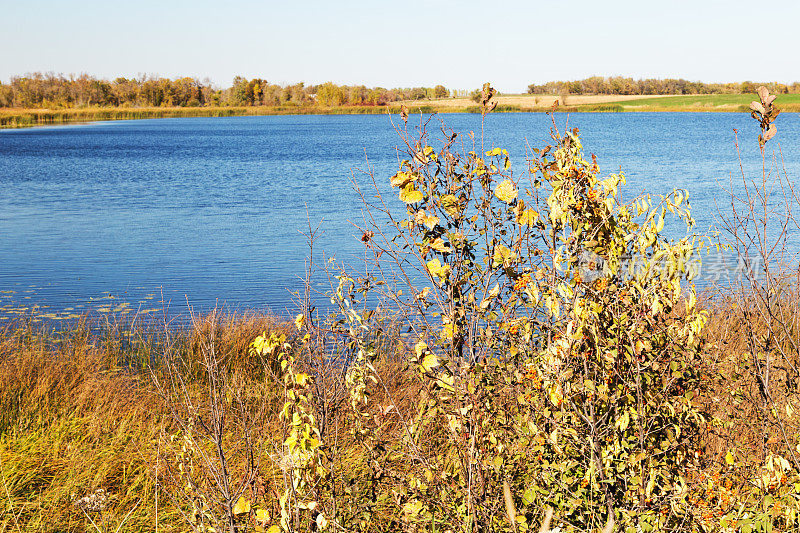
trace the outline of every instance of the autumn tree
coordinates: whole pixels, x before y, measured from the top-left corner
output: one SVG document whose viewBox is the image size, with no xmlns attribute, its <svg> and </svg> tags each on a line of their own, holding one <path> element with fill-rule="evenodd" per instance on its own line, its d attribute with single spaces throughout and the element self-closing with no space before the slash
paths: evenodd
<svg viewBox="0 0 800 533">
<path fill-rule="evenodd" d="M 318 87 L 317 92 L 317 102 L 322 105 L 331 106 L 339 106 L 344 104 L 346 100 L 344 92 L 340 87 L 330 82 L 328 82 Z"/>
</svg>

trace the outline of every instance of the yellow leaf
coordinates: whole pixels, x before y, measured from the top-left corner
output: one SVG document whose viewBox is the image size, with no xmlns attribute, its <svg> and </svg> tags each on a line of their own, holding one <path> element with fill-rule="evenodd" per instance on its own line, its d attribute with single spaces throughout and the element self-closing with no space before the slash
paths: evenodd
<svg viewBox="0 0 800 533">
<path fill-rule="evenodd" d="M 438 217 L 429 215 L 427 215 L 423 217 L 423 223 L 428 229 L 432 230 L 440 220 Z"/>
<path fill-rule="evenodd" d="M 461 211 L 458 199 L 455 195 L 450 194 L 440 197 L 440 203 L 445 212 L 452 217 L 458 217 Z"/>
<path fill-rule="evenodd" d="M 262 525 L 266 525 L 271 519 L 270 514 L 267 510 L 263 509 L 257 509 L 255 512 L 255 520 Z"/>
<path fill-rule="evenodd" d="M 442 265 L 438 258 L 435 258 L 425 264 L 431 275 L 439 279 L 440 283 L 444 283 L 447 279 L 451 271 L 451 268 L 449 264 Z"/>
<path fill-rule="evenodd" d="M 489 157 L 494 156 L 500 155 L 502 151 L 499 147 L 497 147 L 492 150 L 488 151 L 485 152 L 485 155 Z"/>
<path fill-rule="evenodd" d="M 445 340 L 450 340 L 454 338 L 456 330 L 454 324 L 450 323 L 446 323 L 443 327 L 440 333 L 441 338 Z"/>
<path fill-rule="evenodd" d="M 628 427 L 630 420 L 629 412 L 625 410 L 625 412 L 620 418 L 617 422 L 616 424 L 619 429 L 624 432 Z"/>
<path fill-rule="evenodd" d="M 436 381 L 439 386 L 448 391 L 453 392 L 454 390 L 454 377 L 446 373 L 440 373 L 437 377 Z"/>
<path fill-rule="evenodd" d="M 416 499 L 414 499 L 406 503 L 403 507 L 403 516 L 404 520 L 409 521 L 414 519 L 419 514 L 423 507 L 423 503 Z"/>
<path fill-rule="evenodd" d="M 564 398 L 562 393 L 560 385 L 556 385 L 558 386 L 552 388 L 549 393 L 549 398 L 554 406 L 559 407 L 562 403 Z"/>
<path fill-rule="evenodd" d="M 687 306 L 687 310 L 690 310 L 694 308 L 696 301 L 696 296 L 694 291 L 692 291 L 690 295 L 689 300 Z"/>
<path fill-rule="evenodd" d="M 417 358 L 420 358 L 425 352 L 428 348 L 427 344 L 423 341 L 421 340 L 415 344 L 415 351 Z"/>
<path fill-rule="evenodd" d="M 497 297 L 500 293 L 500 288 L 499 283 L 496 283 L 494 287 L 489 292 L 488 296 L 490 299 L 493 298 Z"/>
<path fill-rule="evenodd" d="M 531 209 L 526 209 L 520 213 L 517 217 L 517 223 L 520 225 L 525 225 L 532 226 L 536 224 L 539 220 L 539 216 L 538 212 Z"/>
<path fill-rule="evenodd" d="M 516 187 L 512 181 L 508 179 L 506 179 L 497 186 L 495 190 L 495 196 L 502 201 L 506 203 L 511 203 L 517 198 L 518 192 Z"/>
<path fill-rule="evenodd" d="M 401 189 L 400 194 L 400 200 L 408 204 L 417 203 L 423 200 L 423 196 L 420 191 L 416 190 L 413 184 L 408 184 Z"/>
<path fill-rule="evenodd" d="M 240 497 L 233 509 L 233 514 L 238 515 L 242 514 L 249 513 L 251 509 L 251 506 L 249 501 L 243 497 Z"/>
<path fill-rule="evenodd" d="M 299 332 L 302 329 L 305 322 L 305 318 L 304 314 L 298 314 L 295 319 L 295 324 Z"/>
<path fill-rule="evenodd" d="M 408 172 L 399 172 L 390 178 L 390 182 L 393 187 L 403 187 L 408 184 L 416 180 L 417 176 L 412 173 Z"/>
<path fill-rule="evenodd" d="M 553 298 L 550 294 L 545 299 L 545 306 L 551 316 L 559 317 L 560 313 L 560 306 L 558 300 Z"/>
<path fill-rule="evenodd" d="M 430 248 L 436 251 L 444 253 L 449 253 L 451 250 L 449 246 L 440 238 L 436 238 L 433 242 L 429 244 Z"/>
<path fill-rule="evenodd" d="M 509 266 L 508 265 L 516 261 L 517 257 L 516 253 L 507 247 L 501 244 L 500 244 L 495 247 L 493 257 L 493 268 L 501 265 Z"/>
<path fill-rule="evenodd" d="M 423 371 L 428 372 L 437 367 L 440 366 L 440 363 L 437 356 L 432 353 L 428 353 L 423 359 L 421 365 Z"/>
<path fill-rule="evenodd" d="M 726 453 L 725 460 L 726 464 L 731 465 L 735 464 L 734 463 L 734 457 L 730 450 Z"/>
<path fill-rule="evenodd" d="M 424 224 L 428 229 L 432 230 L 436 225 L 439 221 L 439 218 L 433 215 L 429 215 L 423 210 L 419 210 L 415 215 L 414 220 L 416 224 Z"/>
</svg>

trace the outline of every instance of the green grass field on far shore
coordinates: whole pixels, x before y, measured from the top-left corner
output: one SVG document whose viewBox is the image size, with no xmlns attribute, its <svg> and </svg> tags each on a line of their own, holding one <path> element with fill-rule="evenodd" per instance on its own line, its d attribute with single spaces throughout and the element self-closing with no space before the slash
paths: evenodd
<svg viewBox="0 0 800 533">
<path fill-rule="evenodd" d="M 668 109 L 673 110 L 702 111 L 706 110 L 735 111 L 747 111 L 751 101 L 757 99 L 756 95 L 742 94 L 721 94 L 719 95 L 692 95 L 668 96 L 656 99 L 646 98 L 625 101 L 619 104 L 627 111 L 644 111 Z M 776 101 L 777 107 L 789 111 L 800 111 L 800 94 L 779 95 Z"/>
</svg>

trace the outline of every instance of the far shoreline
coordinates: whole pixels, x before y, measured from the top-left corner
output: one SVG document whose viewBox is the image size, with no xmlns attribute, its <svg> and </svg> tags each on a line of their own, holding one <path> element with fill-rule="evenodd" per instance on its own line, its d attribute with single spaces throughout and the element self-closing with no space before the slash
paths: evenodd
<svg viewBox="0 0 800 533">
<path fill-rule="evenodd" d="M 481 113 L 480 106 L 463 97 L 446 99 L 396 102 L 381 106 L 350 106 L 328 107 L 312 105 L 303 105 L 232 107 L 101 107 L 54 109 L 14 108 L 0 108 L 0 129 L 9 129 L 122 120 L 169 118 L 299 115 L 380 114 L 400 114 L 403 106 L 411 113 L 476 113 Z M 748 105 L 752 95 L 651 95 L 647 96 L 621 95 L 500 95 L 495 113 L 535 113 L 556 112 L 621 113 L 654 112 L 663 113 L 686 112 L 750 112 Z M 800 112 L 800 95 L 780 95 L 777 104 L 785 112 Z"/>
</svg>

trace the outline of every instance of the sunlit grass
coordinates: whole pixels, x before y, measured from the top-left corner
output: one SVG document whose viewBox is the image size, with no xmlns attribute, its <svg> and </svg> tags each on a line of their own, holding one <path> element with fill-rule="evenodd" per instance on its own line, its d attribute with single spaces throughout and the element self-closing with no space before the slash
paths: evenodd
<svg viewBox="0 0 800 533">
<path fill-rule="evenodd" d="M 254 363 L 248 347 L 253 338 L 264 331 L 291 332 L 293 328 L 269 316 L 249 314 L 202 319 L 193 326 L 171 329 L 156 320 L 133 327 L 126 326 L 126 317 L 113 315 L 109 317 L 83 316 L 58 330 L 48 321 L 35 325 L 18 318 L 0 329 L 0 503 L 5 511 L 0 522 L 3 531 L 87 531 L 88 520 L 73 502 L 101 488 L 111 497 L 103 518 L 111 532 L 131 512 L 123 531 L 186 531 L 186 525 L 173 503 L 154 481 L 163 465 L 159 463 L 159 438 L 174 431 L 153 384 L 151 373 L 163 371 L 162 360 L 169 353 L 199 359 L 198 340 L 213 330 L 220 359 L 234 371 L 241 369 L 254 379 L 263 380 L 266 376 L 253 374 Z M 713 314 L 709 327 L 708 365 L 715 361 L 723 371 L 744 347 L 726 317 L 730 314 L 726 304 L 707 303 Z M 399 406 L 414 402 L 415 390 L 408 370 L 400 364 L 383 361 L 377 368 Z M 364 468 L 359 445 L 343 446 L 340 467 L 349 469 L 349 476 Z M 270 447 L 279 446 L 280 432 L 278 417 L 267 417 L 264 428 Z M 281 472 L 267 462 L 264 473 L 268 486 L 278 486 Z M 709 453 L 725 453 L 724 438 L 710 444 Z M 267 400 L 276 410 L 282 400 L 279 387 Z M 725 397 L 724 384 L 708 392 L 710 396 Z M 373 400 L 378 406 L 387 401 L 379 394 Z M 729 428 L 727 433 L 734 434 L 737 428 Z M 339 435 L 349 434 L 345 427 Z"/>
<path fill-rule="evenodd" d="M 208 328 L 214 328 L 220 355 L 234 367 L 248 367 L 248 344 L 259 332 L 283 328 L 272 318 L 259 315 L 233 315 L 213 321 L 201 320 L 198 327 L 168 330 L 156 323 L 125 330 L 124 318 L 116 317 L 109 321 L 84 317 L 63 329 L 53 329 L 46 324 L 33 325 L 22 318 L 0 329 L 0 503 L 3 509 L 0 527 L 3 531 L 87 531 L 90 523 L 74 501 L 101 488 L 110 496 L 107 510 L 92 519 L 104 521 L 111 532 L 130 513 L 123 531 L 186 531 L 186 525 L 165 493 L 157 489 L 159 438 L 172 430 L 153 385 L 151 374 L 160 372 L 162 358 L 171 353 L 193 358 L 198 337 Z"/>
</svg>

